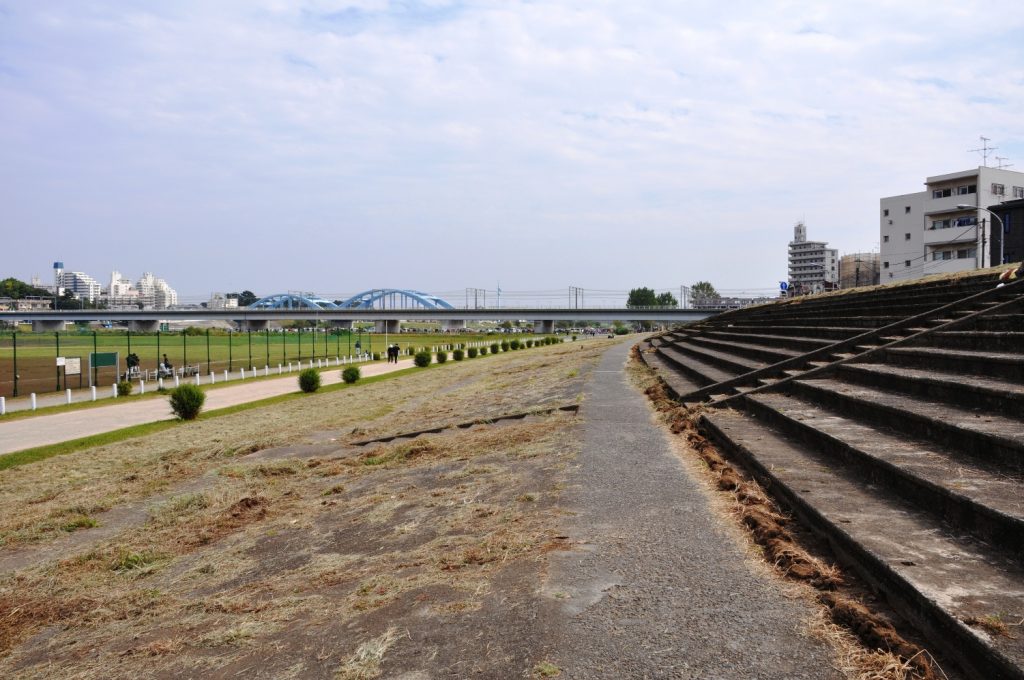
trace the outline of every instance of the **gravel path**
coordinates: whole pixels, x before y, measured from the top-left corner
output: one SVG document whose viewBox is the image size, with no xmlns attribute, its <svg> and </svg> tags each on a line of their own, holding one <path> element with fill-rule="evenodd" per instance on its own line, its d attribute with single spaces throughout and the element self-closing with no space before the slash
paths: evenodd
<svg viewBox="0 0 1024 680">
<path fill-rule="evenodd" d="M 552 553 L 546 593 L 560 605 L 550 624 L 551 659 L 570 678 L 842 678 L 832 667 L 832 650 L 800 632 L 813 610 L 802 600 L 785 597 L 782 586 L 751 560 L 710 507 L 707 493 L 673 453 L 667 433 L 654 422 L 646 397 L 630 384 L 623 368 L 629 352 L 629 343 L 610 348 L 590 379 L 582 412 L 585 418 L 584 449 L 570 489 L 565 492 L 565 508 L 576 513 L 569 522 L 568 535 L 583 546 L 575 552 Z"/>
</svg>

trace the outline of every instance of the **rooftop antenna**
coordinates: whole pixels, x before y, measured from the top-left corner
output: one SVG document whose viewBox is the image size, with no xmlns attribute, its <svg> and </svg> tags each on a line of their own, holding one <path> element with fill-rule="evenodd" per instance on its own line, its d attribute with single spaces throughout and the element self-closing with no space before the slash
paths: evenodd
<svg viewBox="0 0 1024 680">
<path fill-rule="evenodd" d="M 1001 169 L 1006 168 L 1014 166 L 1012 163 L 1006 163 L 1005 161 L 1010 160 L 1006 157 L 995 156 L 997 163 L 997 169 Z"/>
<path fill-rule="evenodd" d="M 983 144 L 982 148 L 970 150 L 968 152 L 978 152 L 982 154 L 983 158 L 983 166 L 987 168 L 987 160 L 989 153 L 998 149 L 998 147 L 991 147 L 987 144 L 991 139 L 984 136 L 979 136 L 980 140 L 982 140 Z"/>
</svg>

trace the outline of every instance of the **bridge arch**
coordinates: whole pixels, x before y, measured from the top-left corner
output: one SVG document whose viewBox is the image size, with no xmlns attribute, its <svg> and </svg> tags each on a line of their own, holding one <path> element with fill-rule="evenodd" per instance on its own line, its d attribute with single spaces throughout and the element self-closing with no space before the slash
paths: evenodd
<svg viewBox="0 0 1024 680">
<path fill-rule="evenodd" d="M 443 298 L 419 291 L 404 289 L 372 289 L 356 294 L 338 304 L 338 308 L 371 309 L 377 308 L 381 309 L 392 308 L 398 309 L 419 307 L 427 309 L 448 310 L 456 308 Z"/>
<path fill-rule="evenodd" d="M 249 305 L 248 309 L 322 309 L 339 309 L 338 305 L 333 302 L 311 294 L 287 293 L 280 293 L 264 297 Z"/>
</svg>

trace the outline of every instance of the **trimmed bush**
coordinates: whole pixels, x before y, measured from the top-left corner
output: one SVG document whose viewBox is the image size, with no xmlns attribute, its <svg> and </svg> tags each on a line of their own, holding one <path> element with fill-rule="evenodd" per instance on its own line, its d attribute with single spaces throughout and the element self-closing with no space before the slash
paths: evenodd
<svg viewBox="0 0 1024 680">
<path fill-rule="evenodd" d="M 436 354 L 436 360 L 439 365 L 446 362 L 448 358 L 447 352 L 443 350 L 439 350 Z"/>
<path fill-rule="evenodd" d="M 344 383 L 348 384 L 352 384 L 358 381 L 361 377 L 361 372 L 359 366 L 350 366 L 341 371 L 341 377 Z"/>
<path fill-rule="evenodd" d="M 473 359 L 471 358 L 476 358 L 478 355 L 478 349 L 475 347 L 470 347 L 467 351 L 468 358 Z"/>
<path fill-rule="evenodd" d="M 424 368 L 429 366 L 431 362 L 431 356 L 430 352 L 426 351 L 420 351 L 415 354 L 414 359 L 414 364 L 418 367 Z"/>
<path fill-rule="evenodd" d="M 492 343 L 490 346 L 490 350 L 491 354 L 498 354 L 500 350 L 500 345 L 497 343 Z"/>
<path fill-rule="evenodd" d="M 572 335 L 572 341 L 576 341 L 577 339 L 577 335 L 573 334 L 575 335 Z"/>
<path fill-rule="evenodd" d="M 532 339 L 526 341 L 526 346 L 527 348 L 531 348 L 534 346 L 534 342 Z"/>
<path fill-rule="evenodd" d="M 463 361 L 465 354 L 463 349 L 460 348 L 453 351 L 453 359 L 456 361 Z"/>
<path fill-rule="evenodd" d="M 501 351 L 506 352 L 508 352 L 510 348 L 510 344 L 507 340 L 503 340 L 500 344 Z"/>
<path fill-rule="evenodd" d="M 298 375 L 298 383 L 300 388 L 303 392 L 310 393 L 314 392 L 320 387 L 321 383 L 320 373 L 316 369 L 308 368 L 301 371 Z"/>
<path fill-rule="evenodd" d="M 197 386 L 193 384 L 182 384 L 170 392 L 170 405 L 175 415 L 182 420 L 193 420 L 198 416 L 202 409 L 205 399 L 205 392 Z"/>
<path fill-rule="evenodd" d="M 133 383 L 127 380 L 123 380 L 116 383 L 117 387 L 117 392 L 118 396 L 128 396 L 132 394 L 133 388 Z"/>
<path fill-rule="evenodd" d="M 487 355 L 489 350 L 487 346 L 482 346 L 484 347 L 479 348 L 479 352 L 480 356 L 484 356 Z"/>
</svg>

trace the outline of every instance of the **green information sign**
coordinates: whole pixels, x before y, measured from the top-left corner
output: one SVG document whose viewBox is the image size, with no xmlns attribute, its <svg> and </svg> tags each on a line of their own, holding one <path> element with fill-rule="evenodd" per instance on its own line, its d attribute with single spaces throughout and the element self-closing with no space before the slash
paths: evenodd
<svg viewBox="0 0 1024 680">
<path fill-rule="evenodd" d="M 118 352 L 106 352 L 104 353 L 90 353 L 90 365 L 95 368 L 106 367 L 118 367 Z"/>
</svg>

